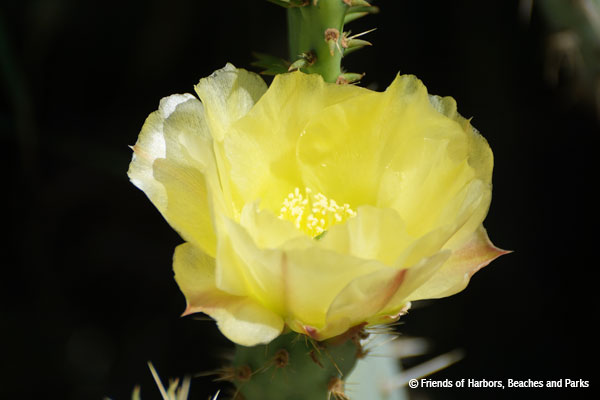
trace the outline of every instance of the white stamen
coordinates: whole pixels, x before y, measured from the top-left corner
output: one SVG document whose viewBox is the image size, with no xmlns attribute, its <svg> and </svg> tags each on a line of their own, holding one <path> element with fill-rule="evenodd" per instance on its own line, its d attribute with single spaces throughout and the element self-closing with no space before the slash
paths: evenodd
<svg viewBox="0 0 600 400">
<path fill-rule="evenodd" d="M 345 203 L 340 206 L 335 200 L 327 198 L 324 194 L 320 193 L 313 194 L 310 188 L 304 188 L 304 195 L 297 186 L 293 192 L 288 194 L 284 200 L 280 212 L 279 218 L 292 221 L 296 227 L 312 237 L 318 236 L 337 223 L 342 223 L 347 219 L 356 215 L 356 212 L 351 209 L 349 204 Z"/>
</svg>

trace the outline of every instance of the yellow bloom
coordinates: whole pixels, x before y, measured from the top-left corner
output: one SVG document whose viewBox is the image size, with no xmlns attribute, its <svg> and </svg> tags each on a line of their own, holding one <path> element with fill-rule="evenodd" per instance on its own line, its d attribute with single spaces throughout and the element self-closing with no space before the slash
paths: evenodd
<svg viewBox="0 0 600 400">
<path fill-rule="evenodd" d="M 145 192 L 167 220 L 187 242 L 176 248 L 174 259 L 175 278 L 187 300 L 187 313 L 203 312 L 213 317 L 224 335 L 242 345 L 268 343 L 287 327 L 322 341 L 363 323 L 373 324 L 395 321 L 412 300 L 448 296 L 465 288 L 472 274 L 503 253 L 490 243 L 482 224 L 491 200 L 492 153 L 485 139 L 457 112 L 454 99 L 430 96 L 415 76 L 400 76 L 382 93 L 350 85 L 325 84 L 320 76 L 296 72 L 277 76 L 269 89 L 258 75 L 228 65 L 195 86 L 201 101 L 189 94 L 169 96 L 161 101 L 159 110 L 150 115 L 142 128 L 128 173 L 132 182 Z"/>
</svg>

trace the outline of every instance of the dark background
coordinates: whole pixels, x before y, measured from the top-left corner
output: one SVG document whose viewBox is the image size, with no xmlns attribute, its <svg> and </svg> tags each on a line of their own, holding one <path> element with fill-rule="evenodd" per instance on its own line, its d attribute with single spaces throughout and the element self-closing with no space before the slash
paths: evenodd
<svg viewBox="0 0 600 400">
<path fill-rule="evenodd" d="M 220 367 L 230 346 L 211 322 L 179 317 L 185 302 L 171 275 L 172 250 L 182 241 L 126 176 L 131 150 L 146 116 L 157 108 L 161 96 L 192 91 L 198 80 L 229 62 L 249 69 L 253 50 L 286 56 L 285 11 L 263 0 L 245 1 L 158 0 L 104 1 L 49 0 L 3 1 L 0 5 L 1 94 L 0 119 L 3 171 L 4 229 L 0 315 L 0 398 L 128 399 L 134 384 L 141 384 L 143 399 L 160 398 L 145 362 L 151 359 L 164 380 Z M 516 251 L 496 261 L 476 275 L 467 290 L 451 298 L 434 301 L 412 311 L 397 329 L 404 335 L 430 338 L 434 346 L 428 356 L 406 362 L 407 367 L 449 350 L 464 349 L 467 358 L 434 376 L 438 379 L 536 379 L 583 378 L 597 384 L 590 362 L 596 363 L 598 311 L 596 273 L 597 198 L 591 188 L 597 184 L 598 121 L 592 107 L 547 84 L 544 74 L 548 26 L 535 9 L 529 24 L 520 19 L 518 1 L 379 0 L 383 12 L 350 25 L 354 32 L 378 27 L 366 37 L 376 45 L 348 57 L 344 65 L 354 72 L 367 72 L 362 84 L 382 91 L 399 71 L 419 75 L 431 93 L 456 97 L 460 110 L 487 138 L 495 154 L 494 197 L 485 225 L 495 245 Z M 411 390 L 414 399 L 569 397 L 589 398 L 592 389 L 562 389 L 552 394 L 548 389 L 494 390 Z M 223 385 L 212 383 L 209 377 L 193 379 L 190 399 L 205 399 Z"/>
</svg>

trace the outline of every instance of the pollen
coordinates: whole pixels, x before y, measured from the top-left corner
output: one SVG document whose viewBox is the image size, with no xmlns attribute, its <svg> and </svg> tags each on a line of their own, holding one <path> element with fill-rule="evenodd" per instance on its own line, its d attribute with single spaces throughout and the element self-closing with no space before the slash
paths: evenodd
<svg viewBox="0 0 600 400">
<path fill-rule="evenodd" d="M 340 206 L 334 199 L 329 199 L 321 193 L 314 193 L 310 188 L 306 188 L 302 193 L 299 188 L 295 188 L 284 200 L 280 212 L 279 218 L 291 221 L 298 229 L 315 238 L 327 231 L 332 225 L 346 221 L 347 219 L 356 215 L 355 211 L 351 209 L 349 204 L 345 203 Z"/>
</svg>

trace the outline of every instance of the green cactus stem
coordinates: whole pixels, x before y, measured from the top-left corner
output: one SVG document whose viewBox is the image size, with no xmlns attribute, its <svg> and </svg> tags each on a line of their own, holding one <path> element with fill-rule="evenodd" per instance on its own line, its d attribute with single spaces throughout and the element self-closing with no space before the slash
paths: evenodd
<svg viewBox="0 0 600 400">
<path fill-rule="evenodd" d="M 307 73 L 318 73 L 328 82 L 343 84 L 357 82 L 349 79 L 341 66 L 342 58 L 346 55 L 372 44 L 356 38 L 373 30 L 350 36 L 350 32 L 344 32 L 344 25 L 366 15 L 378 13 L 379 9 L 365 0 L 267 0 L 287 9 L 289 45 L 289 60 L 284 60 L 277 57 L 259 53 L 254 54 L 256 60 L 251 64 L 262 69 L 261 74 L 274 75 L 294 70 L 300 70 Z M 352 77 L 361 77 L 365 74 L 351 73 Z"/>
<path fill-rule="evenodd" d="M 322 400 L 333 399 L 344 400 L 349 398 L 344 394 L 344 380 L 353 368 L 358 358 L 364 356 L 360 342 L 362 331 L 355 331 L 327 341 L 317 342 L 304 335 L 289 333 L 282 335 L 267 345 L 262 345 L 251 347 L 237 346 L 233 366 L 223 372 L 223 378 L 232 381 L 238 389 L 233 399 L 258 400 L 302 400 L 309 399 Z"/>
<path fill-rule="evenodd" d="M 341 73 L 341 62 L 343 55 L 343 48 L 341 42 L 344 25 L 344 21 L 349 5 L 342 0 L 320 0 L 301 7 L 291 7 L 287 9 L 290 59 L 294 62 L 308 54 L 313 60 L 300 69 L 305 72 L 321 74 L 327 82 L 336 82 Z"/>
</svg>

